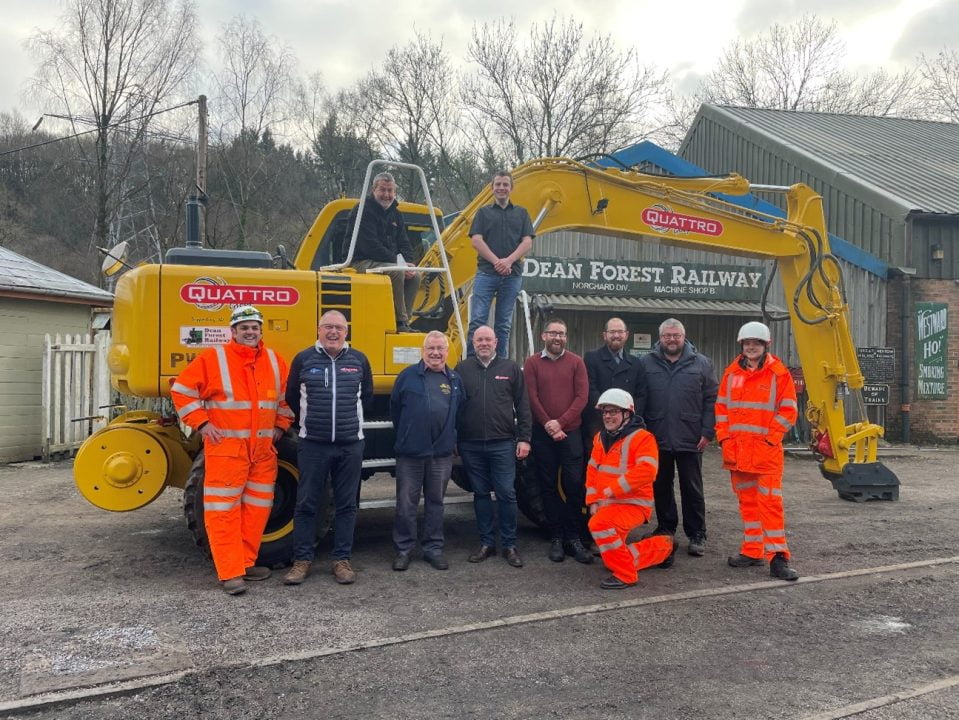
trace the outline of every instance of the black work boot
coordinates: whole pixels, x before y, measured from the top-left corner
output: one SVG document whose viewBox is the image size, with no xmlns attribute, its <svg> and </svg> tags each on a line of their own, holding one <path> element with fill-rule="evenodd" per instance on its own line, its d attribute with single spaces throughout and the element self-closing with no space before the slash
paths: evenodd
<svg viewBox="0 0 959 720">
<path fill-rule="evenodd" d="M 755 558 L 741 554 L 736 555 L 738 556 L 730 556 L 727 560 L 727 564 L 732 567 L 741 568 L 753 566 L 758 566 L 763 564 L 763 558 Z"/>
<path fill-rule="evenodd" d="M 563 548 L 566 554 L 573 556 L 576 561 L 583 564 L 590 564 L 594 561 L 592 553 L 588 551 L 579 539 L 576 539 L 563 544 Z"/>
<path fill-rule="evenodd" d="M 787 581 L 796 581 L 799 577 L 798 573 L 789 566 L 788 561 L 784 553 L 779 552 L 775 555 L 770 563 L 770 575 L 775 578 Z"/>
<path fill-rule="evenodd" d="M 549 559 L 554 562 L 563 562 L 565 558 L 565 554 L 562 539 L 553 539 L 548 554 Z"/>
</svg>

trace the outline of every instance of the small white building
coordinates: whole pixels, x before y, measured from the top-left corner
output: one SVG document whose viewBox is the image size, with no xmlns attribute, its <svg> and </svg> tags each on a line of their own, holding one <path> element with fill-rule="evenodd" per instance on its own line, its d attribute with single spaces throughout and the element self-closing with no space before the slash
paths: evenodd
<svg viewBox="0 0 959 720">
<path fill-rule="evenodd" d="M 113 307 L 113 294 L 24 257 L 0 246 L 0 462 L 13 462 L 33 459 L 42 455 L 42 369 L 45 335 L 86 335 L 91 333 L 92 307 Z"/>
</svg>

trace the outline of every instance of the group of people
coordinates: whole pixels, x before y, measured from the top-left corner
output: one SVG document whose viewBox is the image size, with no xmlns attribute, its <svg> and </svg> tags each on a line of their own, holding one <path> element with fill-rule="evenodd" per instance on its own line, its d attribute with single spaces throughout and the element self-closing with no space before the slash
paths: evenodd
<svg viewBox="0 0 959 720">
<path fill-rule="evenodd" d="M 527 210 L 511 204 L 512 176 L 501 171 L 491 181 L 493 202 L 477 211 L 469 231 L 477 256 L 466 358 L 450 369 L 448 338 L 436 330 L 425 335 L 421 360 L 398 374 L 390 398 L 396 457 L 396 508 L 393 531 L 394 571 L 406 571 L 418 540 L 425 562 L 444 571 L 443 500 L 457 454 L 473 491 L 480 546 L 467 559 L 475 564 L 501 553 L 510 567 L 524 566 L 517 547 L 516 466 L 531 454 L 550 539 L 548 559 L 561 563 L 567 556 L 588 565 L 597 553 L 611 574 L 600 585 L 613 590 L 636 584 L 639 569 L 673 565 L 679 519 L 673 486 L 678 472 L 684 531 L 690 556 L 705 556 L 706 532 L 701 453 L 714 438 L 721 444 L 724 467 L 730 470 L 745 532 L 739 554 L 727 560 L 735 568 L 769 563 L 772 576 L 795 581 L 785 536 L 781 486 L 783 461 L 782 438 L 795 421 L 798 407 L 791 375 L 770 351 L 771 333 L 761 322 L 745 323 L 737 338 L 742 351 L 717 384 L 712 363 L 687 340 L 682 322 L 664 320 L 652 351 L 640 358 L 627 352 L 628 328 L 620 317 L 607 320 L 601 346 L 581 357 L 567 350 L 568 330 L 563 319 L 549 319 L 542 332 L 543 349 L 520 365 L 506 358 L 513 308 L 521 286 L 521 260 L 532 244 L 534 229 Z M 331 574 L 342 585 L 356 581 L 351 559 L 364 446 L 364 418 L 373 396 L 373 376 L 366 355 L 347 344 L 348 319 L 338 311 L 325 312 L 319 320 L 316 343 L 297 354 L 290 365 L 262 343 L 262 313 L 251 305 L 233 310 L 230 343 L 203 351 L 176 379 L 170 391 L 180 419 L 203 437 L 205 470 L 203 501 L 206 531 L 218 578 L 228 595 L 244 593 L 248 582 L 270 578 L 272 570 L 255 564 L 272 503 L 277 466 L 275 443 L 291 427 L 296 431 L 299 475 L 293 533 L 293 564 L 282 580 L 290 586 L 303 583 L 314 564 L 318 513 L 330 482 L 334 506 Z M 409 310 L 419 282 L 411 269 L 412 251 L 397 204 L 395 179 L 387 172 L 376 176 L 358 230 L 356 209 L 350 217 L 343 241 L 358 235 L 351 262 L 358 271 L 391 266 L 397 332 L 411 332 Z M 658 525 L 637 542 L 627 542 L 631 531 L 649 521 L 654 509 Z M 422 534 L 416 533 L 420 495 L 425 500 Z"/>
</svg>

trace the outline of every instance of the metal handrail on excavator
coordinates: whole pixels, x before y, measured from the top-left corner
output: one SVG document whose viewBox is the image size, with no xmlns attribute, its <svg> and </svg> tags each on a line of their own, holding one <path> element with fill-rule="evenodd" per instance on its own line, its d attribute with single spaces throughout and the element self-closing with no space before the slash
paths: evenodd
<svg viewBox="0 0 959 720">
<path fill-rule="evenodd" d="M 374 167 L 382 166 L 409 170 L 416 173 L 420 181 L 437 245 L 442 267 L 428 267 L 397 265 L 372 268 L 365 272 L 379 274 L 398 271 L 411 272 L 421 274 L 440 273 L 445 275 L 448 287 L 453 288 L 453 279 L 446 250 L 443 244 L 429 187 L 422 168 L 414 164 L 375 159 L 368 164 L 360 196 L 356 219 L 346 257 L 343 262 L 320 267 L 320 271 L 340 270 L 349 266 L 353 258 L 363 213 L 369 192 Z M 462 317 L 457 304 L 453 303 L 453 313 L 462 344 L 463 357 L 466 355 L 466 338 Z"/>
</svg>

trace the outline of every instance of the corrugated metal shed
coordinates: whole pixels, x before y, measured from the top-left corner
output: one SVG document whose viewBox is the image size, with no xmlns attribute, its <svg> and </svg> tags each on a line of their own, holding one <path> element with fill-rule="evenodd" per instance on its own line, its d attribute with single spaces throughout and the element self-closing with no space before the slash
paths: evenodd
<svg viewBox="0 0 959 720">
<path fill-rule="evenodd" d="M 791 149 L 830 173 L 824 179 L 839 187 L 856 186 L 885 195 L 889 203 L 897 205 L 902 216 L 911 211 L 942 213 L 959 213 L 959 124 L 890 117 L 879 117 L 718 106 L 704 104 L 700 111 L 701 116 L 732 119 L 740 131 L 747 129 L 772 139 L 778 147 Z M 692 129 L 679 150 L 682 155 L 695 134 Z"/>
<path fill-rule="evenodd" d="M 34 261 L 6 248 L 0 247 L 0 295 L 25 298 L 30 297 L 65 302 L 77 302 L 85 304 L 111 306 L 113 302 L 113 294 Z"/>
<path fill-rule="evenodd" d="M 959 270 L 959 124 L 904 119 L 726 107 L 703 104 L 679 151 L 686 159 L 714 173 L 739 172 L 755 183 L 787 185 L 803 181 L 823 196 L 828 230 L 893 266 L 916 268 L 918 277 L 958 278 Z M 781 198 L 770 196 L 771 201 L 781 203 Z"/>
</svg>

